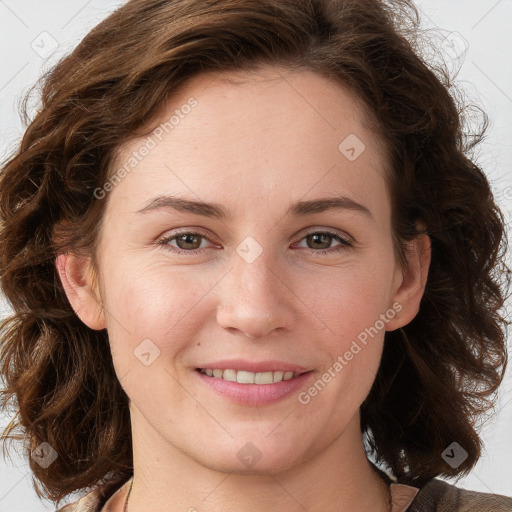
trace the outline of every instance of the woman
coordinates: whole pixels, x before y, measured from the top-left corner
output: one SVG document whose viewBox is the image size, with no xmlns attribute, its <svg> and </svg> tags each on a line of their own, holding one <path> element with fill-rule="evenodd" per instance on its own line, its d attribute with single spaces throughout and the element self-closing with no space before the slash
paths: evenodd
<svg viewBox="0 0 512 512">
<path fill-rule="evenodd" d="M 466 491 L 435 478 L 468 474 L 480 456 L 481 442 L 474 422 L 489 410 L 506 368 L 505 319 L 500 315 L 509 278 L 503 255 L 506 248 L 503 220 L 484 174 L 466 155 L 475 143 L 467 143 L 457 108 L 444 83 L 415 53 L 401 32 L 417 23 L 416 9 L 404 0 L 385 4 L 377 0 L 183 1 L 131 0 L 92 30 L 72 54 L 61 61 L 45 79 L 41 109 L 25 133 L 20 149 L 7 163 L 0 174 L 0 252 L 2 288 L 16 313 L 2 324 L 2 373 L 5 379 L 4 402 L 17 399 L 20 426 L 30 442 L 30 465 L 46 496 L 57 502 L 74 491 L 89 489 L 89 494 L 60 511 L 295 510 L 377 511 L 512 510 L 511 497 Z"/>
</svg>

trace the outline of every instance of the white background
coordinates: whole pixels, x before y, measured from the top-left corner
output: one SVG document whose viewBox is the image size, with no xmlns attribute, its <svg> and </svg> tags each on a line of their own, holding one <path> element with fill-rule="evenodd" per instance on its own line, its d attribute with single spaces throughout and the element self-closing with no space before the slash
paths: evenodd
<svg viewBox="0 0 512 512">
<path fill-rule="evenodd" d="M 421 10 L 424 26 L 442 28 L 447 41 L 436 47 L 445 49 L 447 56 L 456 57 L 450 61 L 457 67 L 462 64 L 458 78 L 469 100 L 482 106 L 489 113 L 491 124 L 487 138 L 479 151 L 478 162 L 488 175 L 499 203 L 509 222 L 512 211 L 512 152 L 511 148 L 512 102 L 512 39 L 510 35 L 510 22 L 512 18 L 512 0 L 424 0 L 415 3 Z M 89 30 L 123 2 L 112 0 L 0 0 L 0 159 L 4 160 L 9 152 L 15 147 L 23 130 L 17 111 L 18 101 L 31 84 L 61 56 L 70 52 Z M 459 486 L 480 491 L 512 495 L 512 378 L 509 370 L 497 410 L 498 414 L 484 429 L 485 452 L 471 475 L 456 482 Z M 15 457 L 4 461 L 0 450 L 0 512 L 41 512 L 55 509 L 50 502 L 41 502 L 36 497 L 28 464 Z M 58 45 L 53 54 L 44 60 L 38 53 L 50 48 L 51 44 Z M 8 308 L 0 298 L 0 316 L 7 314 Z M 7 415 L 0 415 L 0 429 L 7 425 Z M 457 57 L 465 49 L 463 61 Z"/>
</svg>

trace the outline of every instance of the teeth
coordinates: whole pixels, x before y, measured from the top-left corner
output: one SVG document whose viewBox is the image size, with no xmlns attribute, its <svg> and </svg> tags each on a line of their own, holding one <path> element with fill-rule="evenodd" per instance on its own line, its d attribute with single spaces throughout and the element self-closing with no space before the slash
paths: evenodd
<svg viewBox="0 0 512 512">
<path fill-rule="evenodd" d="M 244 371 L 240 371 L 236 372 L 236 380 L 238 383 L 251 384 L 255 383 L 255 379 L 256 375 L 252 372 Z M 269 373 L 265 372 L 267 373 L 262 373 L 258 374 L 259 376 L 264 375 L 268 377 Z M 270 380 L 266 379 L 267 381 L 272 382 L 272 374 L 270 371 Z M 259 384 L 265 383 L 263 382 L 256 382 Z"/>
<path fill-rule="evenodd" d="M 224 371 L 222 377 L 225 380 L 235 382 L 237 381 L 237 373 L 235 370 L 227 369 L 225 370 Z"/>
<path fill-rule="evenodd" d="M 223 378 L 224 380 L 246 384 L 268 384 L 282 381 L 283 380 L 289 380 L 297 375 L 292 372 L 277 371 L 273 372 L 259 372 L 257 373 L 245 371 L 237 371 L 233 369 L 219 370 L 221 369 L 201 369 L 200 372 L 212 377 L 219 378 Z"/>
<path fill-rule="evenodd" d="M 260 372 L 262 373 L 258 373 L 254 374 L 254 383 L 257 384 L 268 384 L 273 382 L 273 372 Z"/>
</svg>

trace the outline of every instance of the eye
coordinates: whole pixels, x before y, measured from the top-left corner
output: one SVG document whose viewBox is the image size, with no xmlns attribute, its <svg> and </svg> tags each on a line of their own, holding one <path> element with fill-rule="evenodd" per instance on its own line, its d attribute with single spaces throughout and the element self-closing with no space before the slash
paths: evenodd
<svg viewBox="0 0 512 512">
<path fill-rule="evenodd" d="M 201 239 L 208 239 L 204 234 L 195 232 L 185 231 L 181 231 L 158 241 L 158 245 L 162 245 L 169 250 L 180 254 L 187 253 L 198 253 L 202 252 L 206 249 L 201 247 Z M 177 244 L 177 247 L 169 244 L 175 240 Z"/>
<path fill-rule="evenodd" d="M 315 249 L 306 248 L 305 250 L 314 255 L 323 254 L 331 254 L 350 249 L 353 247 L 353 243 L 346 237 L 337 232 L 325 231 L 313 231 L 306 234 L 301 240 L 305 240 L 307 244 L 319 245 L 322 246 Z M 333 240 L 337 240 L 340 244 L 333 248 L 329 248 Z"/>
<path fill-rule="evenodd" d="M 172 252 L 179 254 L 196 254 L 204 252 L 208 247 L 201 247 L 203 240 L 210 240 L 204 233 L 188 231 L 182 231 L 163 238 L 158 241 L 157 245 L 162 246 Z M 318 244 L 322 247 L 312 248 L 305 248 L 306 251 L 315 255 L 322 254 L 330 254 L 341 251 L 346 250 L 354 246 L 351 241 L 337 232 L 325 231 L 311 231 L 304 236 L 301 240 L 305 240 L 307 244 Z M 333 248 L 328 248 L 335 239 L 340 243 Z M 172 245 L 175 241 L 176 245 Z"/>
</svg>

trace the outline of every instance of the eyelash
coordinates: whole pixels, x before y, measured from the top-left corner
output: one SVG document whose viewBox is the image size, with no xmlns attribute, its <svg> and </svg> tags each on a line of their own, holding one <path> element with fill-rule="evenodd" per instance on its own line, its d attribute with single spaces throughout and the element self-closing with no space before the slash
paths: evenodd
<svg viewBox="0 0 512 512">
<path fill-rule="evenodd" d="M 321 231 L 312 231 L 305 234 L 298 242 L 311 235 L 318 234 L 327 234 L 333 236 L 336 240 L 340 242 L 340 245 L 330 249 L 317 250 L 305 248 L 302 248 L 307 252 L 314 255 L 319 255 L 331 254 L 347 250 L 353 247 L 353 244 L 347 239 L 341 236 L 339 233 L 328 230 Z M 207 236 L 204 233 L 184 230 L 173 234 L 172 236 L 167 236 L 161 239 L 157 243 L 158 246 L 163 246 L 165 249 L 177 254 L 191 254 L 195 255 L 203 252 L 209 248 L 205 248 L 192 250 L 185 250 L 169 245 L 169 243 L 184 234 L 197 235 L 209 240 Z"/>
</svg>

